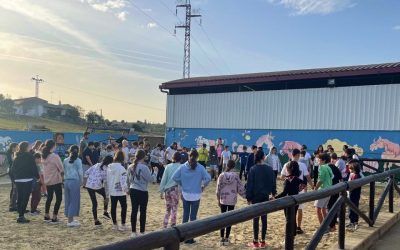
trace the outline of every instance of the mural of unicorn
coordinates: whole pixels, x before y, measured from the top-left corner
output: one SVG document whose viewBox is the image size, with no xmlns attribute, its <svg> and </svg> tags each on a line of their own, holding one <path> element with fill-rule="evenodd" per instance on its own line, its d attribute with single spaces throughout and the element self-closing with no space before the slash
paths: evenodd
<svg viewBox="0 0 400 250">
<path fill-rule="evenodd" d="M 372 144 L 370 145 L 370 149 L 371 151 L 375 151 L 379 149 L 384 149 L 384 151 L 381 156 L 382 159 L 396 160 L 400 160 L 400 145 L 390 141 L 390 140 L 379 137 L 378 140 L 374 139 Z M 392 164 L 393 163 L 389 163 L 387 167 L 391 169 Z"/>
<path fill-rule="evenodd" d="M 11 137 L 7 136 L 3 137 L 0 137 L 0 152 L 4 152 L 7 150 L 8 144 L 9 146 L 12 142 L 12 141 Z"/>
<path fill-rule="evenodd" d="M 280 151 L 282 155 L 287 154 L 289 158 L 292 158 L 292 153 L 293 149 L 297 149 L 301 150 L 302 145 L 300 143 L 293 141 L 284 141 L 279 144 L 281 146 L 281 150 Z"/>
<path fill-rule="evenodd" d="M 270 149 L 274 146 L 274 143 L 272 142 L 274 138 L 274 137 L 271 132 L 267 133 L 269 134 L 263 135 L 257 139 L 256 144 L 257 147 L 263 147 L 263 145 L 267 145 L 267 148 Z"/>
</svg>

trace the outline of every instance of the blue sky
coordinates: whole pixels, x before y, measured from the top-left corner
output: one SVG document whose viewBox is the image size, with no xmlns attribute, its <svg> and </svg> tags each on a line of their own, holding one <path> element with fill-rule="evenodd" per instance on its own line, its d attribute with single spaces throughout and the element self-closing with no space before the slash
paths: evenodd
<svg viewBox="0 0 400 250">
<path fill-rule="evenodd" d="M 161 82 L 182 78 L 183 30 L 178 30 L 174 38 L 174 25 L 183 20 L 183 10 L 180 10 L 178 17 L 174 16 L 176 0 L 60 0 L 56 1 L 34 0 L 0 0 L 0 92 L 8 94 L 15 98 L 33 96 L 35 86 L 28 80 L 37 73 L 46 80 L 41 89 L 41 97 L 53 102 L 69 103 L 82 106 L 86 110 L 102 111 L 107 118 L 122 120 L 147 120 L 155 122 L 165 122 L 165 95 L 159 92 L 158 87 Z M 201 8 L 202 26 L 195 19 L 192 24 L 192 76 L 229 74 L 376 63 L 400 61 L 400 51 L 398 47 L 400 36 L 400 1 L 393 0 L 192 0 L 193 9 Z"/>
</svg>

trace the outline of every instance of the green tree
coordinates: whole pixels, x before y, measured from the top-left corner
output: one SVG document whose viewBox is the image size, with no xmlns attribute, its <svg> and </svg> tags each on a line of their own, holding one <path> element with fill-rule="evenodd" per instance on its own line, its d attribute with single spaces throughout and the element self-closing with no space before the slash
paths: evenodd
<svg viewBox="0 0 400 250">
<path fill-rule="evenodd" d="M 95 112 L 91 111 L 92 112 L 87 113 L 85 117 L 86 118 L 86 122 L 89 124 L 93 125 L 97 125 L 104 124 L 104 120 L 102 116 L 101 116 Z"/>
</svg>

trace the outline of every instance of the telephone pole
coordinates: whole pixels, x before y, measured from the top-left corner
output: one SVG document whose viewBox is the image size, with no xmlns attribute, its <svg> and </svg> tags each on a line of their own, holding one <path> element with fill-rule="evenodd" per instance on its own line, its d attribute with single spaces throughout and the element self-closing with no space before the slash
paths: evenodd
<svg viewBox="0 0 400 250">
<path fill-rule="evenodd" d="M 36 75 L 36 77 L 32 77 L 31 79 L 33 82 L 34 80 L 36 85 L 35 88 L 35 97 L 37 97 L 38 99 L 39 95 L 39 84 L 43 82 L 44 82 L 44 80 L 38 77 L 40 76 Z"/>
<path fill-rule="evenodd" d="M 183 78 L 189 78 L 190 76 L 190 44 L 191 24 L 191 20 L 192 18 L 201 17 L 201 15 L 197 14 L 192 14 L 191 3 L 190 5 L 190 0 L 186 0 L 186 4 L 180 4 L 176 6 L 176 16 L 178 12 L 178 8 L 185 8 L 186 10 L 186 17 L 185 24 L 176 25 L 175 28 L 175 35 L 176 33 L 176 28 L 184 28 L 185 30 L 184 54 L 183 69 Z"/>
</svg>

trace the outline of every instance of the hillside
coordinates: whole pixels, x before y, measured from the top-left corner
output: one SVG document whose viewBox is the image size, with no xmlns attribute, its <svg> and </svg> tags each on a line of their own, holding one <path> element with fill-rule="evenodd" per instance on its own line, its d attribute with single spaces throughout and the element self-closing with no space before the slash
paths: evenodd
<svg viewBox="0 0 400 250">
<path fill-rule="evenodd" d="M 52 131 L 73 132 L 82 132 L 87 128 L 84 126 L 63 122 L 53 120 L 44 118 L 37 118 L 25 116 L 18 116 L 2 114 L 0 112 L 0 129 L 11 130 L 27 130 L 28 124 L 31 126 L 35 125 L 44 126 Z"/>
</svg>

